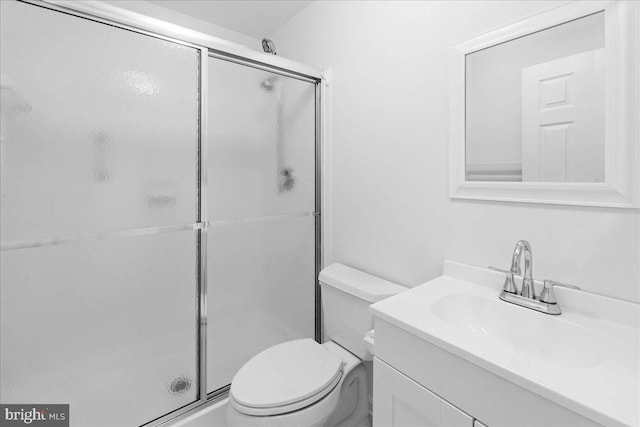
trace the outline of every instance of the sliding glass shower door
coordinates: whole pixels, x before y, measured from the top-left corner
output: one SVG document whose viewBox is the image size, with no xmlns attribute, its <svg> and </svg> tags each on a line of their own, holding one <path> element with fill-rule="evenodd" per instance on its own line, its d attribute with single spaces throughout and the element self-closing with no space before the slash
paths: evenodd
<svg viewBox="0 0 640 427">
<path fill-rule="evenodd" d="M 251 357 L 268 347 L 287 340 L 314 336 L 316 267 L 315 228 L 316 162 L 315 83 L 273 73 L 212 56 L 208 63 L 207 166 L 206 191 L 208 227 L 207 246 L 207 298 L 208 302 L 207 365 L 207 391 L 212 392 L 230 383 L 236 371 Z"/>
<path fill-rule="evenodd" d="M 172 42 L 23 3 L 1 1 L 1 179 L 0 376 L 0 402 L 7 404 L 70 404 L 71 427 L 142 425 L 197 399 L 197 326 L 198 322 L 197 241 L 199 50 Z"/>
<path fill-rule="evenodd" d="M 319 251 L 319 204 L 317 116 L 318 80 L 213 51 L 72 10 L 74 6 L 1 0 L 0 27 L 0 163 L 0 404 L 70 404 L 71 427 L 153 425 L 207 402 L 207 393 L 222 392 L 245 361 L 268 347 L 287 340 L 316 336 Z"/>
</svg>

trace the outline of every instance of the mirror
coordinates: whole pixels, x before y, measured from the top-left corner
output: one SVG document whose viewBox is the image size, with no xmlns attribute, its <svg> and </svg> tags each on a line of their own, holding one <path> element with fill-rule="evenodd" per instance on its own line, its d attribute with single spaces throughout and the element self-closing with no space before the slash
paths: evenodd
<svg viewBox="0 0 640 427">
<path fill-rule="evenodd" d="M 466 55 L 466 177 L 467 181 L 604 182 L 604 105 L 605 101 L 604 78 L 604 12 L 594 14 Z"/>
<path fill-rule="evenodd" d="M 632 2 L 594 2 L 571 3 L 459 44 L 452 48 L 451 61 L 450 137 L 451 197 L 496 200 L 625 207 L 638 207 L 640 150 L 638 146 L 638 90 L 640 83 L 638 64 L 638 5 Z"/>
</svg>

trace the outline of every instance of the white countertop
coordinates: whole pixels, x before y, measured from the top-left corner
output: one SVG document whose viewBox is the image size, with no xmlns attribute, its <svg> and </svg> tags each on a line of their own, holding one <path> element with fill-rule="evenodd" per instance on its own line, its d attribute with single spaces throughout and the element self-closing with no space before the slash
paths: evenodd
<svg viewBox="0 0 640 427">
<path fill-rule="evenodd" d="M 501 301 L 498 297 L 505 274 L 485 269 L 447 261 L 443 276 L 372 305 L 371 310 L 374 315 L 489 371 L 582 415 L 604 425 L 640 425 L 640 305 L 574 290 L 557 289 L 558 300 L 564 312 L 559 316 L 548 315 Z"/>
</svg>

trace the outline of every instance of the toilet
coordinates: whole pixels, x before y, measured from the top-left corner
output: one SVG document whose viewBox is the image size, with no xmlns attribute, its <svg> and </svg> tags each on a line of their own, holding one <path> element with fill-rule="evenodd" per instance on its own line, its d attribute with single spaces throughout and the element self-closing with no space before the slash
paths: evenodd
<svg viewBox="0 0 640 427">
<path fill-rule="evenodd" d="M 373 359 L 368 349 L 364 337 L 374 327 L 368 305 L 401 292 L 406 288 L 341 264 L 336 263 L 324 268 L 319 275 L 322 299 L 325 343 L 320 344 L 311 339 L 302 339 L 285 342 L 266 349 L 252 358 L 237 372 L 232 381 L 227 408 L 227 419 L 230 427 L 250 427 L 254 426 L 275 427 L 357 427 L 370 426 L 369 413 L 369 388 L 364 361 Z"/>
</svg>

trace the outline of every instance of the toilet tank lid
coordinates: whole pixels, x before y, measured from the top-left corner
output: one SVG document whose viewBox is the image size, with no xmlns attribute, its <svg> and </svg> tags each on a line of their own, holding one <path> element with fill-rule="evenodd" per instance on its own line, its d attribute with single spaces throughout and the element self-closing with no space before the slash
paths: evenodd
<svg viewBox="0 0 640 427">
<path fill-rule="evenodd" d="M 373 303 L 397 294 L 407 289 L 407 288 L 361 271 L 339 263 L 334 263 L 324 268 L 319 275 L 319 282 L 324 285 L 328 285 L 355 296 L 368 302 Z"/>
</svg>

